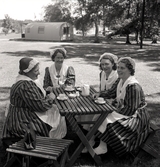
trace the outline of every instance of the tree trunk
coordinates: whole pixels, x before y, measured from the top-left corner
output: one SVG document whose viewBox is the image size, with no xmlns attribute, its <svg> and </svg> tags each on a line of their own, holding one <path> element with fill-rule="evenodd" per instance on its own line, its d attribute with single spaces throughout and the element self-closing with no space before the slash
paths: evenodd
<svg viewBox="0 0 160 167">
<path fill-rule="evenodd" d="M 100 42 L 99 39 L 98 34 L 99 28 L 97 22 L 97 20 L 95 20 L 95 39 L 94 43 L 99 43 Z"/>
<path fill-rule="evenodd" d="M 135 40 L 138 45 L 139 43 L 139 35 L 138 31 L 139 33 L 138 28 L 135 33 Z"/>
<path fill-rule="evenodd" d="M 104 37 L 106 35 L 105 30 L 105 8 L 103 3 L 103 33 L 102 33 Z"/>
<path fill-rule="evenodd" d="M 126 44 L 131 44 L 129 40 L 129 33 L 127 33 L 126 40 Z"/>
<path fill-rule="evenodd" d="M 152 37 L 152 44 L 157 44 L 157 41 L 158 37 L 156 35 Z"/>
</svg>

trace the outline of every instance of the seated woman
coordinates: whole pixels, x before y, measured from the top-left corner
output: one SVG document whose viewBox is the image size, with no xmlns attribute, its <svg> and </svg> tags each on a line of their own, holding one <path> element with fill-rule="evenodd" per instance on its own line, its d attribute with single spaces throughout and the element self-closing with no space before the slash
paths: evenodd
<svg viewBox="0 0 160 167">
<path fill-rule="evenodd" d="M 52 92 L 46 96 L 46 93 L 42 86 L 37 82 L 37 79 L 39 74 L 39 62 L 31 58 L 25 57 L 27 58 L 22 58 L 19 62 L 19 74 L 16 79 L 16 81 L 11 88 L 10 95 L 10 100 L 9 109 L 5 123 L 3 131 L 3 141 L 7 141 L 7 139 L 11 141 L 16 138 L 23 138 L 25 133 L 24 124 L 29 123 L 33 125 L 34 130 L 38 136 L 49 136 L 55 138 L 63 138 L 66 134 L 66 127 L 65 120 L 60 115 L 58 109 L 55 104 L 53 104 L 55 96 Z"/>
<path fill-rule="evenodd" d="M 109 114 L 105 120 L 99 128 L 96 136 L 101 139 L 100 144 L 95 150 L 96 154 L 103 154 L 107 152 L 106 144 L 108 144 L 115 152 L 118 156 L 123 156 L 126 152 L 130 152 L 134 150 L 139 146 L 140 146 L 147 136 L 149 131 L 149 116 L 146 110 L 146 104 L 144 94 L 142 88 L 134 76 L 135 70 L 135 63 L 133 59 L 129 57 L 119 58 L 118 65 L 118 69 L 117 71 L 120 78 L 117 88 L 117 95 L 116 99 L 113 104 L 116 104 L 116 110 Z"/>
<path fill-rule="evenodd" d="M 103 97 L 111 98 L 115 98 L 116 94 L 116 88 L 119 81 L 117 70 L 117 63 L 118 57 L 115 55 L 111 53 L 103 53 L 105 54 L 101 55 L 99 60 L 100 62 L 100 71 L 101 69 L 100 76 L 100 91 L 98 95 L 98 96 Z"/>
<path fill-rule="evenodd" d="M 56 48 L 50 53 L 52 61 L 54 62 L 50 67 L 46 67 L 45 71 L 44 82 L 44 89 L 48 91 L 51 91 L 52 87 L 54 88 L 58 87 L 62 85 L 75 85 L 75 72 L 72 66 L 68 67 L 65 63 L 64 65 L 64 60 L 66 57 L 66 50 L 63 48 Z"/>
<path fill-rule="evenodd" d="M 97 92 L 94 96 L 94 98 L 100 97 L 109 98 L 115 98 L 116 94 L 116 87 L 119 80 L 118 78 L 117 67 L 117 63 L 118 57 L 115 55 L 111 53 L 107 53 L 102 54 L 99 59 L 100 65 L 100 86 L 99 84 L 100 90 L 98 94 Z M 98 119 L 96 118 L 100 115 L 93 115 L 83 116 L 83 115 L 76 119 L 83 121 L 86 121 L 94 119 Z M 90 125 L 86 124 L 87 125 L 83 125 L 83 129 L 87 130 L 88 131 L 90 127 Z M 94 145 L 94 139 L 93 137 L 90 141 L 90 144 L 93 145 Z M 84 153 L 88 150 L 84 149 L 83 152 Z"/>
</svg>

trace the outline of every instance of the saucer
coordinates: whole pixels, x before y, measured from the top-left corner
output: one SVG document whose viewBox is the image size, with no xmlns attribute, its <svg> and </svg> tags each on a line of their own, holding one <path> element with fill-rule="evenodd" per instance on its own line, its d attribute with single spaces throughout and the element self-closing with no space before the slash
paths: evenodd
<svg viewBox="0 0 160 167">
<path fill-rule="evenodd" d="M 70 88 L 71 87 L 67 88 L 67 87 L 63 90 L 68 91 L 74 91 L 76 89 L 72 87 Z"/>
<path fill-rule="evenodd" d="M 95 100 L 95 103 L 100 104 L 105 104 L 107 102 L 105 101 L 101 101 Z"/>
<path fill-rule="evenodd" d="M 68 99 L 68 97 L 67 96 L 62 98 L 58 96 L 57 99 L 63 101 Z"/>
<path fill-rule="evenodd" d="M 68 96 L 71 98 L 74 98 L 78 95 L 74 94 L 69 94 Z"/>
</svg>

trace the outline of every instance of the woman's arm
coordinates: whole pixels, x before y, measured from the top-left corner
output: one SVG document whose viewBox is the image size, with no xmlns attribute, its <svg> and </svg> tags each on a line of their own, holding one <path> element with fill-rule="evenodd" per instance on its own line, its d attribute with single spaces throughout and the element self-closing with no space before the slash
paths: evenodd
<svg viewBox="0 0 160 167">
<path fill-rule="evenodd" d="M 116 98 L 116 94 L 117 86 L 119 82 L 120 78 L 118 78 L 114 84 L 113 84 L 111 88 L 105 91 L 101 91 L 100 94 L 100 96 L 105 98 L 109 99 L 113 98 L 112 99 Z"/>
<path fill-rule="evenodd" d="M 133 85 L 128 85 L 126 89 L 126 93 L 124 101 L 124 104 L 123 108 L 120 109 L 119 113 L 123 114 L 124 115 L 130 116 L 133 115 L 138 108 L 138 106 L 139 108 L 142 102 L 143 104 L 145 100 L 144 97 L 143 91 L 140 85 L 138 84 L 131 84 Z"/>
<path fill-rule="evenodd" d="M 51 103 L 46 99 L 41 91 L 36 85 L 33 81 L 24 81 L 24 83 L 19 89 L 20 95 L 23 99 L 25 103 L 31 110 L 39 112 L 44 112 L 51 108 L 52 107 L 52 103 Z"/>
</svg>

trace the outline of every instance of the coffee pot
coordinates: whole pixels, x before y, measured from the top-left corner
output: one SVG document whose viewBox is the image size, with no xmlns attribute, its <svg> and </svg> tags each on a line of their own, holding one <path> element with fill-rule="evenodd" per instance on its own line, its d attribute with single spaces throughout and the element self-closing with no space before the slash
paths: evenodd
<svg viewBox="0 0 160 167">
<path fill-rule="evenodd" d="M 82 95 L 85 96 L 89 96 L 90 90 L 90 86 L 86 84 L 85 84 L 81 87 L 82 93 Z"/>
</svg>

